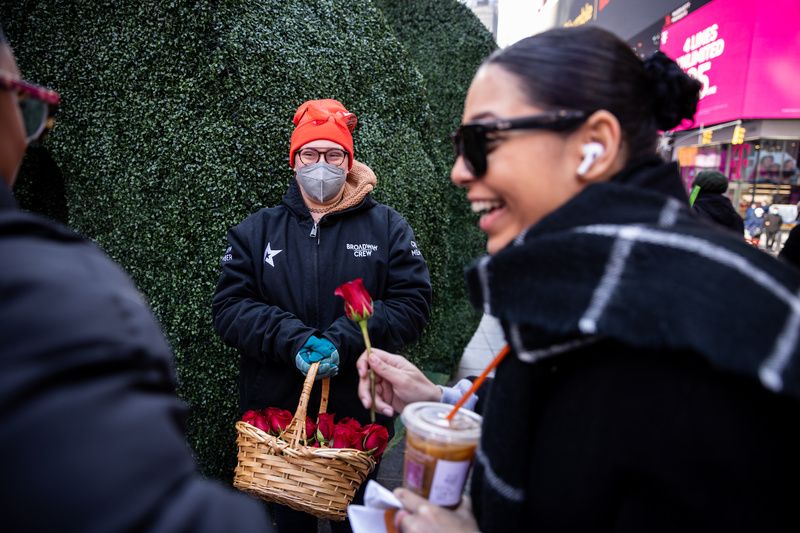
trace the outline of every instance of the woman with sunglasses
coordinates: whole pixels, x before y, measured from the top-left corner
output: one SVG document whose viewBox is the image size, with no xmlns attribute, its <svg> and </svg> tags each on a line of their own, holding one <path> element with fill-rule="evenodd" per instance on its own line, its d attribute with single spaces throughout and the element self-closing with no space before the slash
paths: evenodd
<svg viewBox="0 0 800 533">
<path fill-rule="evenodd" d="M 463 123 L 454 136 L 457 158 L 450 175 L 454 184 L 463 187 L 487 237 L 488 254 L 467 271 L 467 281 L 475 307 L 501 320 L 511 353 L 497 366 L 495 379 L 478 393 L 484 423 L 471 484 L 472 505 L 450 512 L 399 488 L 398 494 L 406 509 L 397 515 L 402 532 L 617 531 L 795 531 L 800 527 L 796 506 L 800 473 L 800 276 L 789 267 L 746 245 L 740 238 L 694 218 L 675 165 L 655 157 L 658 130 L 669 130 L 694 115 L 700 85 L 660 52 L 642 62 L 623 41 L 596 27 L 556 29 L 528 38 L 490 56 L 476 73 L 465 102 Z M 447 398 L 409 362 L 377 349 L 368 360 L 359 360 L 361 399 L 368 406 L 367 362 L 379 377 L 377 406 L 389 415 L 412 401 Z M 744 307 L 756 304 L 762 311 L 756 328 Z"/>
<path fill-rule="evenodd" d="M 337 286 L 360 277 L 374 302 L 374 313 L 368 322 L 371 341 L 397 350 L 417 340 L 429 319 L 431 291 L 428 270 L 409 224 L 394 210 L 375 201 L 370 194 L 378 181 L 370 168 L 354 159 L 353 131 L 357 117 L 335 99 L 309 100 L 298 108 L 293 119 L 295 127 L 290 142 L 289 163 L 296 173 L 280 205 L 262 209 L 228 231 L 228 245 L 222 260 L 222 271 L 212 303 L 214 326 L 224 341 L 240 351 L 240 407 L 242 411 L 276 407 L 295 412 L 304 380 L 312 362 L 320 362 L 317 378 L 331 378 L 328 411 L 338 418 L 351 417 L 363 424 L 371 423 L 369 414 L 357 397 L 358 376 L 354 364 L 364 348 L 363 336 L 357 324 L 344 315 L 344 302 L 333 294 Z M 317 531 L 317 521 L 313 516 L 275 505 L 275 516 L 279 531 L 297 533 Z M 393 434 L 393 419 L 379 416 L 377 421 Z M 308 406 L 319 406 L 319 387 L 315 387 Z M 350 530 L 346 523 L 331 523 L 334 531 Z M 313 421 L 317 413 L 308 412 Z"/>
<path fill-rule="evenodd" d="M 272 531 L 271 522 L 258 501 L 201 477 L 185 440 L 186 408 L 175 396 L 174 357 L 157 321 L 128 276 L 92 243 L 56 222 L 18 209 L 11 190 L 27 146 L 42 134 L 60 97 L 55 92 L 22 81 L 12 52 L 0 29 L 0 262 L 0 421 L 0 469 L 3 531 L 121 532 L 126 531 Z"/>
</svg>

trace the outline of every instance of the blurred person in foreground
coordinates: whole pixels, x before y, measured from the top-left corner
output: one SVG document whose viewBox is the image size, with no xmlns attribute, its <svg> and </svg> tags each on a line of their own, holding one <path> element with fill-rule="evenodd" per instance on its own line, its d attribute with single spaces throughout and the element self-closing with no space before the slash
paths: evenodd
<svg viewBox="0 0 800 533">
<path fill-rule="evenodd" d="M 700 218 L 731 230 L 743 238 L 744 234 L 744 222 L 741 216 L 737 213 L 730 200 L 725 194 L 728 187 L 728 181 L 724 174 L 718 171 L 711 170 L 698 173 L 692 185 L 701 188 L 692 207 L 694 211 Z"/>
<path fill-rule="evenodd" d="M 800 328 L 800 274 L 748 245 L 739 237 L 704 224 L 691 213 L 677 167 L 654 156 L 658 131 L 671 129 L 695 113 L 700 85 L 660 52 L 642 62 L 624 41 L 597 27 L 554 29 L 521 41 L 490 56 L 476 73 L 466 98 L 462 124 L 454 136 L 457 158 L 450 174 L 454 184 L 464 188 L 486 234 L 488 254 L 466 272 L 472 304 L 500 320 L 512 351 L 499 365 L 490 387 L 478 393 L 484 426 L 471 484 L 471 500 L 454 511 L 437 507 L 401 488 L 397 492 L 406 509 L 397 515 L 403 532 L 614 531 L 797 531 L 800 517 L 796 510 L 800 472 Z M 413 400 L 448 399 L 411 364 L 399 357 L 376 349 L 369 360 L 359 359 L 361 401 L 369 405 L 367 363 L 379 376 L 377 405 L 388 415 Z M 760 308 L 756 318 L 742 310 L 747 304 Z"/>
<path fill-rule="evenodd" d="M 151 311 L 127 275 L 93 244 L 58 223 L 18 209 L 11 191 L 27 145 L 42 133 L 59 98 L 55 92 L 22 81 L 11 50 L 0 29 L 0 255 L 6 263 L 0 273 L 0 419 L 0 473 L 4 531 L 120 532 L 125 531 L 271 531 L 270 523 L 261 503 L 205 479 L 198 473 L 185 439 L 186 407 L 176 398 L 173 355 Z"/>
<path fill-rule="evenodd" d="M 792 265 L 796 268 L 800 269 L 800 224 L 796 224 L 789 233 L 784 245 L 779 254 L 780 259 Z"/>
<path fill-rule="evenodd" d="M 215 328 L 225 342 L 240 351 L 239 397 L 241 411 L 275 407 L 295 412 L 306 375 L 312 362 L 320 362 L 317 378 L 331 378 L 328 411 L 338 418 L 350 417 L 368 425 L 369 413 L 359 402 L 356 360 L 365 347 L 360 327 L 345 315 L 344 301 L 333 294 L 339 285 L 360 277 L 373 300 L 374 312 L 368 322 L 370 341 L 398 350 L 418 339 L 429 319 L 431 290 L 427 266 L 409 224 L 398 212 L 374 200 L 370 193 L 378 182 L 370 167 L 354 159 L 353 131 L 357 118 L 335 99 L 305 101 L 296 111 L 289 150 L 289 163 L 296 173 L 279 205 L 259 210 L 228 232 L 228 242 L 212 307 Z M 317 532 L 317 518 L 276 504 L 273 511 L 279 531 L 288 533 Z M 315 420 L 321 387 L 315 387 L 309 401 L 309 416 Z M 393 419 L 379 415 L 377 421 L 393 436 Z M 331 522 L 333 532 L 350 530 L 346 522 Z M 354 501 L 359 501 L 364 491 L 358 491 Z"/>
</svg>

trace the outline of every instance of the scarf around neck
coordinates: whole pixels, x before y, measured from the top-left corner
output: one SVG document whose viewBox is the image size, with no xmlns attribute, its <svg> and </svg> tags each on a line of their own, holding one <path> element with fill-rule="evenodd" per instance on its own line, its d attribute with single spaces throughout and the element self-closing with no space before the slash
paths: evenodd
<svg viewBox="0 0 800 533">
<path fill-rule="evenodd" d="M 572 347 L 602 338 L 612 339 L 636 348 L 660 350 L 692 350 L 717 368 L 758 379 L 768 390 L 800 397 L 800 275 L 787 265 L 744 243 L 739 237 L 699 221 L 690 211 L 674 164 L 665 164 L 651 160 L 628 168 L 608 182 L 591 185 L 518 237 L 515 242 L 495 255 L 483 257 L 466 272 L 472 304 L 502 321 L 510 344 L 519 359 L 528 362 L 569 351 Z"/>
<path fill-rule="evenodd" d="M 341 199 L 337 202 L 325 208 L 319 208 L 313 211 L 322 215 L 345 210 L 360 204 L 364 197 L 373 190 L 377 183 L 377 179 L 372 169 L 365 164 L 358 161 L 354 160 L 353 165 L 349 171 L 346 178 Z"/>
</svg>

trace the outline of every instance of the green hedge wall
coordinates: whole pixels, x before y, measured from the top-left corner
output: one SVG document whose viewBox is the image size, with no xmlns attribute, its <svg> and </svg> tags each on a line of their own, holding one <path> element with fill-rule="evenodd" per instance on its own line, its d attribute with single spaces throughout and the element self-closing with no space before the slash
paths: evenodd
<svg viewBox="0 0 800 533">
<path fill-rule="evenodd" d="M 277 203 L 293 175 L 286 161 L 293 109 L 307 98 L 338 98 L 361 119 L 355 135 L 356 156 L 374 169 L 380 182 L 374 196 L 403 213 L 411 222 L 430 267 L 435 291 L 435 316 L 423 339 L 409 354 L 417 361 L 441 369 L 449 369 L 475 325 L 475 314 L 466 307 L 462 285 L 463 252 L 480 246 L 469 215 L 443 174 L 450 161 L 443 160 L 440 105 L 432 113 L 424 80 L 410 54 L 386 23 L 396 11 L 382 12 L 369 0 L 169 1 L 25 0 L 0 8 L 0 15 L 25 77 L 54 88 L 62 93 L 63 105 L 46 147 L 30 153 L 20 177 L 22 204 L 48 211 L 95 241 L 129 272 L 146 297 L 175 349 L 180 394 L 191 407 L 190 441 L 204 473 L 229 480 L 235 459 L 233 421 L 236 415 L 237 354 L 219 341 L 211 326 L 209 309 L 227 229 L 253 211 Z M 65 202 L 43 199 L 35 186 L 47 155 L 57 165 L 46 172 L 57 181 L 63 175 Z M 470 77 L 481 58 L 472 55 L 463 62 L 463 79 Z M 475 28 L 471 14 L 461 11 L 469 27 Z"/>
<path fill-rule="evenodd" d="M 450 135 L 460 123 L 465 93 L 478 65 L 497 48 L 491 34 L 463 3 L 455 1 L 408 0 L 374 0 L 375 4 L 380 8 L 393 32 L 406 49 L 423 77 L 423 83 L 433 115 L 434 134 L 448 173 L 452 159 L 452 150 Z"/>
<path fill-rule="evenodd" d="M 398 40 L 402 43 L 423 77 L 423 85 L 432 113 L 432 130 L 435 151 L 434 164 L 443 181 L 448 182 L 453 159 L 453 151 L 450 136 L 461 121 L 464 98 L 477 66 L 497 48 L 491 34 L 466 6 L 457 1 L 417 0 L 373 0 L 380 8 Z M 437 345 L 430 336 L 421 342 L 431 342 L 430 349 L 424 350 L 422 356 L 437 354 L 432 361 L 422 360 L 432 369 L 448 372 L 461 356 L 461 350 L 448 352 L 448 348 L 465 346 L 477 324 L 475 312 L 467 300 L 462 272 L 465 265 L 485 251 L 485 239 L 477 226 L 477 218 L 471 212 L 464 192 L 451 185 L 451 191 L 447 196 L 446 228 L 457 228 L 459 242 L 448 238 L 442 251 L 447 275 L 436 280 L 435 293 L 449 295 L 444 305 L 434 305 L 433 320 L 450 334 L 446 344 Z"/>
</svg>

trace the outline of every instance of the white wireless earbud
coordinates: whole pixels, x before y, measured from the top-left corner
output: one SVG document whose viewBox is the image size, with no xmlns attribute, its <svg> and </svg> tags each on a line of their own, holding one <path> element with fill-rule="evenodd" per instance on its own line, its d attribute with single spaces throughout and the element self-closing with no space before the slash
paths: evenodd
<svg viewBox="0 0 800 533">
<path fill-rule="evenodd" d="M 604 153 L 604 149 L 603 145 L 597 142 L 591 142 L 583 145 L 582 150 L 583 158 L 576 172 L 580 176 L 584 176 L 594 163 L 595 160 Z"/>
</svg>

